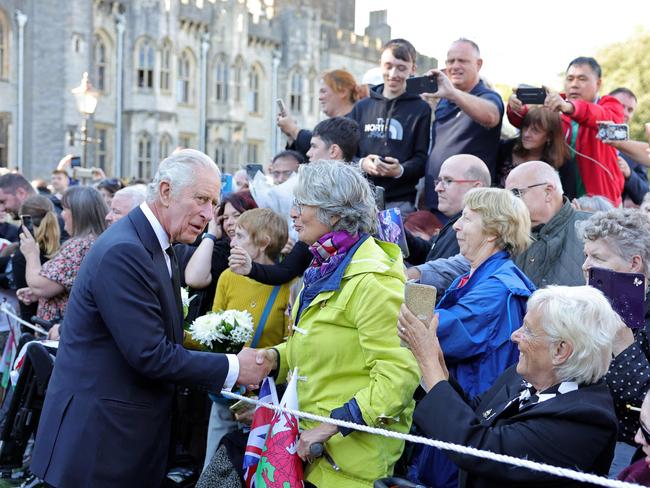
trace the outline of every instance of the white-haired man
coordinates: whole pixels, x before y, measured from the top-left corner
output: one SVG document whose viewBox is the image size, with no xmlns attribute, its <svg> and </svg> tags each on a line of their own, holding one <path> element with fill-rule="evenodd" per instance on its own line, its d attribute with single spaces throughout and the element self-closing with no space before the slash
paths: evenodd
<svg viewBox="0 0 650 488">
<path fill-rule="evenodd" d="M 146 198 L 146 186 L 138 184 L 136 185 L 128 186 L 116 192 L 113 196 L 110 207 L 110 211 L 105 218 L 109 226 L 126 216 L 129 212 L 144 202 Z"/>
<path fill-rule="evenodd" d="M 70 296 L 53 374 L 49 384 L 38 431 L 31 469 L 50 486 L 136 487 L 161 485 L 165 474 L 170 443 L 172 408 L 176 383 L 194 383 L 214 391 L 237 384 L 257 384 L 268 371 L 264 364 L 257 364 L 253 350 L 246 349 L 236 356 L 188 351 L 183 348 L 182 311 L 179 273 L 172 242 L 193 243 L 211 218 L 220 191 L 220 173 L 214 162 L 202 152 L 186 149 L 177 152 L 162 162 L 148 192 L 147 201 L 109 229 L 94 246 L 83 261 Z"/>
</svg>

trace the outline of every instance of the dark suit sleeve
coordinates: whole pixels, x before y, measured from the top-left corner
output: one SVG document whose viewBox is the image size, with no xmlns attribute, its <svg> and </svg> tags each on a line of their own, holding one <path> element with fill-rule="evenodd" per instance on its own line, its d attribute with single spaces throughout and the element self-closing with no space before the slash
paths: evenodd
<svg viewBox="0 0 650 488">
<path fill-rule="evenodd" d="M 533 417 L 517 422 L 485 425 L 473 410 L 445 380 L 435 385 L 414 411 L 414 422 L 427 437 L 452 443 L 572 469 L 591 469 L 594 461 L 615 434 L 597 425 L 596 409 L 590 410 L 590 415 L 585 415 L 584 407 L 581 415 L 570 409 L 552 415 Z M 506 479 L 510 482 L 551 481 L 558 479 L 554 476 L 502 463 L 494 462 L 447 451 L 447 455 L 461 468 L 476 476 Z M 587 459 L 591 460 L 590 466 L 584 466 Z"/>
<path fill-rule="evenodd" d="M 148 378 L 178 383 L 195 384 L 218 390 L 222 387 L 228 372 L 229 365 L 225 355 L 190 351 L 170 341 L 165 332 L 166 326 L 161 304 L 162 289 L 158 275 L 154 270 L 152 258 L 143 247 L 133 243 L 122 243 L 112 247 L 99 260 L 95 276 L 100 278 L 93 280 L 92 291 L 98 310 L 116 345 L 128 364 L 135 370 Z"/>
<path fill-rule="evenodd" d="M 641 204 L 645 195 L 650 189 L 648 182 L 647 168 L 626 157 L 623 157 L 630 167 L 631 173 L 629 178 L 625 180 L 624 187 L 624 195 L 628 196 L 637 205 Z"/>
</svg>

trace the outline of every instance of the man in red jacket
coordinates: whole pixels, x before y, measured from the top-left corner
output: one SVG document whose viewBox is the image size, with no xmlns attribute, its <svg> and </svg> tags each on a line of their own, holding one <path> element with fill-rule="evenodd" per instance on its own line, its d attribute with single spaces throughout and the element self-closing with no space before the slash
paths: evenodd
<svg viewBox="0 0 650 488">
<path fill-rule="evenodd" d="M 623 124 L 624 108 L 618 100 L 610 96 L 597 96 L 601 83 L 602 69 L 595 59 L 590 57 L 579 57 L 571 61 L 567 69 L 565 80 L 565 93 L 549 92 L 543 105 L 550 110 L 560 112 L 566 141 L 570 148 L 571 157 L 577 167 L 576 182 L 576 195 L 601 195 L 607 198 L 616 206 L 620 205 L 624 182 L 624 178 L 617 163 L 617 154 L 614 148 L 597 139 L 598 122 L 605 121 Z M 507 110 L 508 118 L 514 126 L 519 127 L 528 109 L 513 95 L 510 99 Z"/>
</svg>

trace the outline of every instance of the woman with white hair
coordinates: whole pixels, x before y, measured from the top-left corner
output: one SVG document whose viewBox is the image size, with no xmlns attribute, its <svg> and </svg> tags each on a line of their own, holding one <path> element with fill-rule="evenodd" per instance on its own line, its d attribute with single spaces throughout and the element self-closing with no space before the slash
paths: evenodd
<svg viewBox="0 0 650 488">
<path fill-rule="evenodd" d="M 552 286 L 535 292 L 528 301 L 528 310 L 520 328 L 513 332 L 512 339 L 519 351 L 518 363 L 503 373 L 489 390 L 470 400 L 449 376 L 438 335 L 438 318 L 434 317 L 428 327 L 402 306 L 398 328 L 400 337 L 409 343 L 422 373 L 421 384 L 427 393 L 415 410 L 414 421 L 426 437 L 575 470 L 603 475 L 607 473 L 612 459 L 617 433 L 617 422 L 608 388 L 602 379 L 609 367 L 614 336 L 623 324 L 601 292 L 588 286 L 572 287 Z M 552 475 L 465 455 L 449 452 L 449 456 L 460 469 L 460 487 L 484 487 L 547 486 L 551 487 L 575 486 L 577 482 Z"/>
<path fill-rule="evenodd" d="M 403 299 L 405 277 L 400 249 L 395 245 L 370 238 L 375 226 L 376 210 L 372 188 L 358 169 L 339 162 L 316 162 L 300 167 L 291 216 L 300 240 L 309 245 L 314 259 L 304 275 L 304 286 L 294 306 L 294 326 L 288 341 L 272 349 L 266 349 L 266 356 L 279 370 L 278 379 L 284 381 L 289 371 L 297 367 L 300 410 L 371 426 L 386 426 L 395 432 L 409 432 L 414 404 L 412 397 L 419 380 L 413 355 L 400 345 L 395 328 L 400 305 Z M 403 441 L 371 435 L 302 419 L 298 455 L 309 462 L 305 470 L 306 486 L 356 488 L 372 486 L 374 480 L 391 474 L 404 446 Z M 322 442 L 339 469 L 335 469 L 326 457 L 312 459 L 310 448 L 316 442 Z"/>
<path fill-rule="evenodd" d="M 613 345 L 614 358 L 609 372 L 605 378 L 611 391 L 619 421 L 619 435 L 614 462 L 609 475 L 614 476 L 629 463 L 634 453 L 634 438 L 638 425 L 638 414 L 629 410 L 628 405 L 640 405 L 646 392 L 650 389 L 650 348 L 648 338 L 650 327 L 650 303 L 645 299 L 645 327 L 634 331 L 627 327 L 621 329 Z M 592 266 L 625 273 L 642 273 L 645 277 L 645 287 L 647 292 L 650 273 L 650 220 L 645 213 L 635 209 L 614 209 L 609 211 L 596 213 L 584 222 L 581 232 L 584 243 L 585 260 L 583 266 L 586 282 Z"/>
<path fill-rule="evenodd" d="M 507 190 L 495 188 L 477 188 L 469 191 L 463 199 L 464 209 L 454 227 L 461 254 L 470 262 L 470 271 L 456 278 L 439 301 L 436 311 L 439 315 L 439 335 L 446 361 L 459 384 L 469 395 L 474 396 L 489 388 L 506 369 L 517 361 L 518 351 L 509 339 L 513 331 L 520 325 L 526 309 L 526 301 L 535 289 L 534 285 L 512 260 L 512 256 L 523 252 L 530 243 L 530 214 L 524 202 Z M 441 451 L 427 446 L 416 446 L 409 473 L 411 481 L 432 486 L 452 486 L 457 478 L 457 469 Z"/>
</svg>

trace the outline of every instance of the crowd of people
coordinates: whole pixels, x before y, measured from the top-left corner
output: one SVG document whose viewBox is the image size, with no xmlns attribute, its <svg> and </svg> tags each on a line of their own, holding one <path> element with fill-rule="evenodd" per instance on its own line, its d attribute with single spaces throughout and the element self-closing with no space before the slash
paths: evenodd
<svg viewBox="0 0 650 488">
<path fill-rule="evenodd" d="M 415 48 L 405 39 L 393 39 L 381 49 L 382 84 L 361 87 L 345 69 L 322 74 L 319 98 L 325 119 L 313 128 L 300 128 L 290 113 L 281 110 L 276 120 L 288 143 L 267 165 L 263 189 L 292 200 L 291 208 L 269 205 L 256 179 L 234 174 L 235 191 L 221 194 L 221 172 L 210 158 L 196 150 L 179 148 L 162 161 L 152 181 L 128 184 L 97 172 L 96 182 L 73 181 L 67 156 L 52 173 L 50 183 L 10 172 L 0 176 L 0 234 L 7 244 L 0 257 L 2 287 L 15 291 L 21 318 L 30 322 L 34 316 L 50 322 L 49 339 L 60 341 L 35 443 L 31 470 L 49 486 L 160 486 L 177 450 L 178 387 L 192 384 L 208 409 L 199 430 L 199 486 L 243 486 L 242 443 L 252 412 L 234 413 L 219 390 L 237 385 L 253 388 L 269 375 L 281 386 L 297 367 L 300 410 L 325 417 L 436 439 L 650 486 L 650 372 L 650 311 L 644 300 L 645 326 L 629 328 L 604 294 L 589 285 L 591 269 L 634 275 L 647 294 L 650 271 L 650 149 L 645 141 L 605 141 L 598 138 L 598 122 L 629 123 L 636 107 L 636 95 L 625 87 L 600 95 L 602 72 L 595 59 L 581 56 L 569 62 L 562 94 L 547 89 L 543 103 L 527 106 L 513 93 L 505 103 L 480 75 L 483 61 L 477 44 L 465 38 L 451 43 L 444 68 L 418 74 Z M 305 486 L 361 488 L 391 476 L 430 487 L 573 486 L 573 482 L 543 473 L 303 419 L 296 452 L 304 462 Z M 250 312 L 256 332 L 237 355 L 204 352 L 186 325 L 208 312 L 230 309 Z M 403 304 L 407 280 L 437 288 L 433 319 L 427 323 Z M 378 237 L 378 212 L 386 207 L 401 215 L 406 249 Z M 435 78 L 438 90 L 417 95 L 406 90 L 407 79 L 419 74 Z M 504 117 L 520 130 L 513 139 L 501 136 Z M 179 289 L 186 286 L 191 298 L 186 316 Z M 322 443 L 329 455 L 315 458 L 313 446 Z"/>
</svg>

